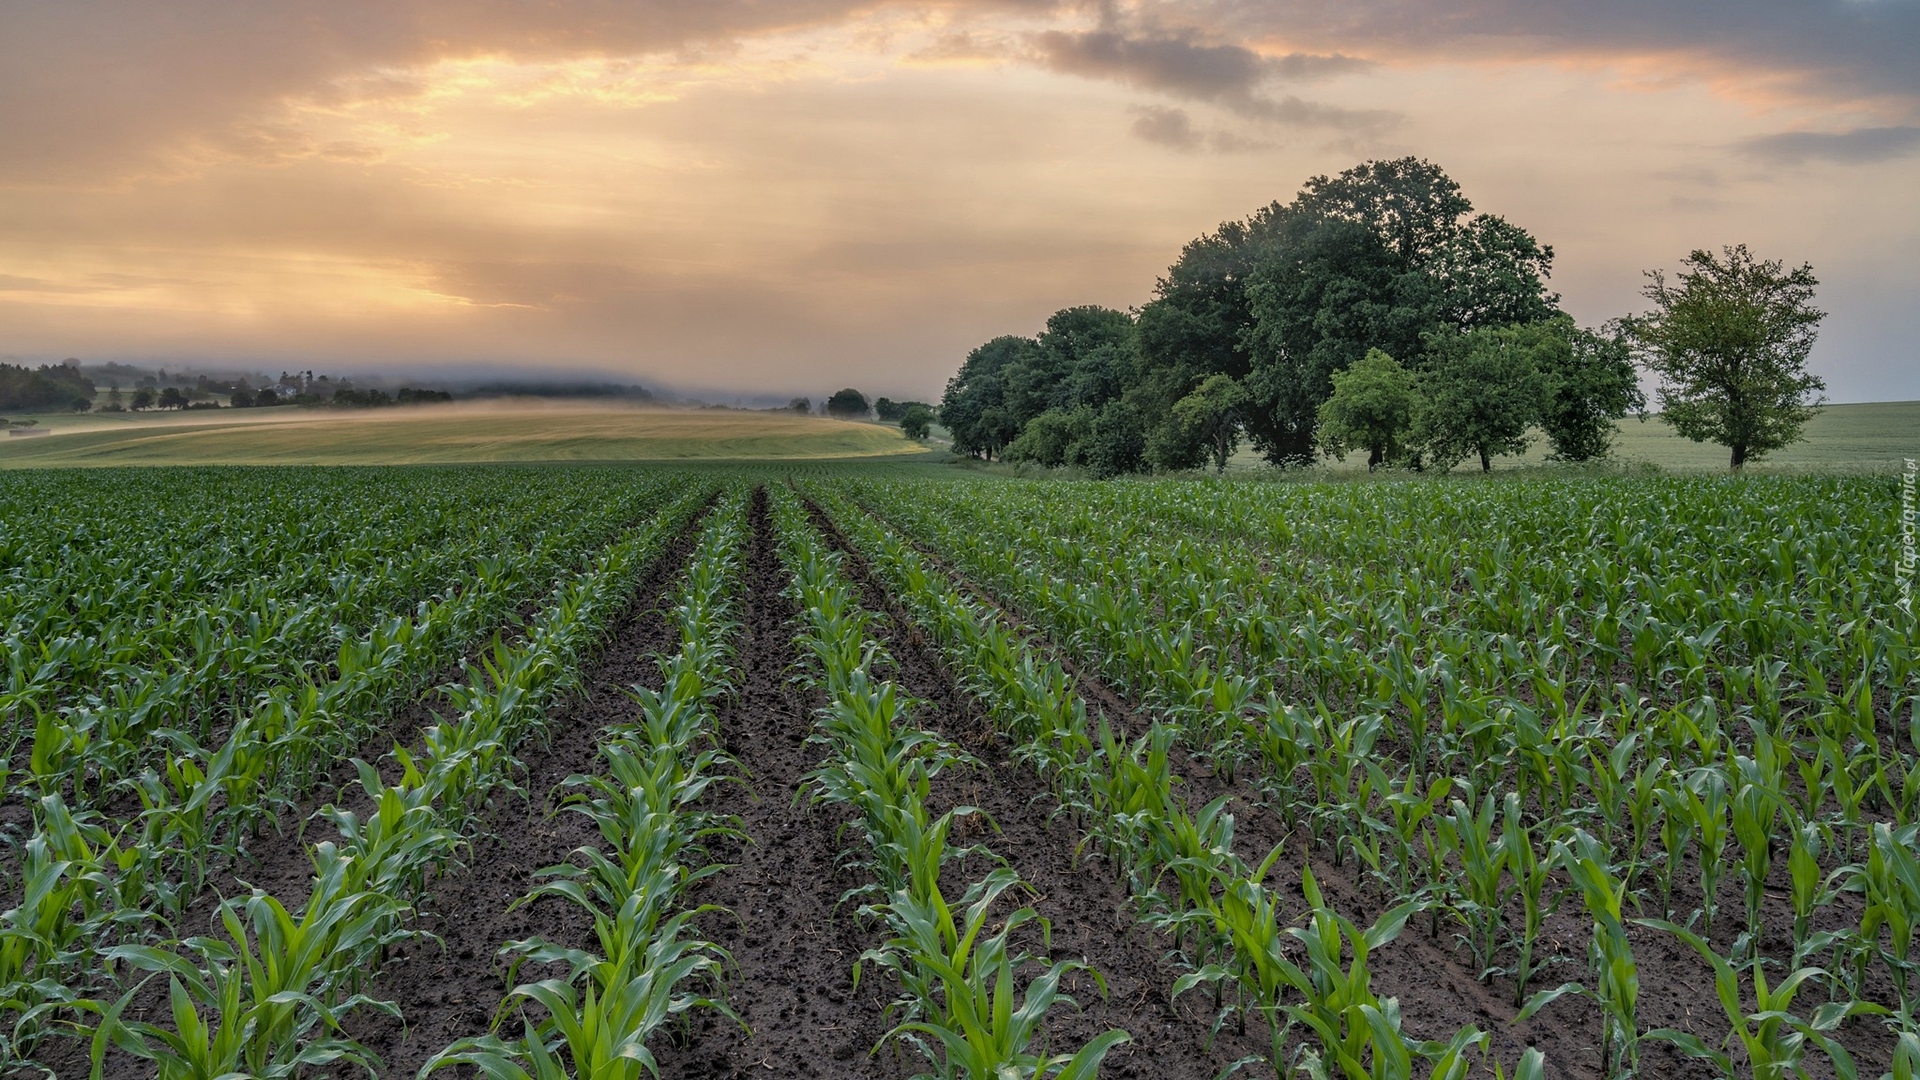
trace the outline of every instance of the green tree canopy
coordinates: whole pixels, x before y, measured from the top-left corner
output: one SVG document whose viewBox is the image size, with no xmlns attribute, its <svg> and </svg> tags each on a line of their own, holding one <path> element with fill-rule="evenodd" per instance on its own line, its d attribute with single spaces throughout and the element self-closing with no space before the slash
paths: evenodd
<svg viewBox="0 0 1920 1080">
<path fill-rule="evenodd" d="M 0 408 L 16 409 L 57 408 L 84 411 L 90 408 L 97 387 L 80 372 L 77 360 L 56 365 L 42 365 L 35 370 L 25 366 L 0 363 Z"/>
<path fill-rule="evenodd" d="M 1051 408 L 1029 420 L 1016 439 L 1006 447 L 1005 458 L 1010 461 L 1026 461 L 1050 467 L 1066 465 L 1086 465 L 1097 414 L 1090 406 L 1081 405 L 1070 408 Z"/>
<path fill-rule="evenodd" d="M 1529 429 L 1539 416 L 1545 382 L 1541 370 L 1541 355 L 1561 339 L 1551 324 L 1482 328 L 1462 333 L 1436 333 L 1429 338 L 1428 358 L 1419 373 L 1420 402 L 1412 439 L 1444 470 L 1468 457 L 1477 456 L 1484 472 L 1490 470 L 1492 456 L 1524 453 L 1531 440 Z"/>
<path fill-rule="evenodd" d="M 1304 463 L 1314 458 L 1319 407 L 1333 392 L 1332 377 L 1377 347 L 1417 370 L 1426 356 L 1428 334 L 1543 321 L 1556 315 L 1558 298 L 1545 288 L 1553 250 L 1498 215 L 1476 214 L 1457 183 L 1431 162 L 1410 158 L 1365 163 L 1333 177 L 1312 177 L 1289 203 L 1276 202 L 1187 244 L 1137 315 L 1091 306 L 1059 310 L 1036 338 L 997 339 L 974 351 L 941 400 L 941 414 L 961 451 L 990 455 L 1015 440 L 1026 425 L 1052 410 L 1093 409 L 1095 423 L 1074 428 L 1089 443 L 1080 453 L 1103 469 L 1189 468 L 1217 455 L 1193 439 L 1174 408 L 1214 376 L 1230 377 L 1246 396 L 1235 428 L 1273 463 Z M 1045 441 L 1050 446 L 1062 428 L 1057 416 Z"/>
<path fill-rule="evenodd" d="M 906 437 L 917 440 L 923 440 L 928 437 L 935 415 L 931 407 L 924 403 L 915 402 L 908 405 L 899 418 L 899 422 L 903 433 Z"/>
<path fill-rule="evenodd" d="M 1645 294 L 1655 305 L 1651 312 L 1625 320 L 1626 329 L 1642 360 L 1660 379 L 1658 398 L 1663 419 L 1684 436 L 1696 442 L 1712 441 L 1729 448 L 1732 469 L 1796 441 L 1806 421 L 1816 412 L 1825 382 L 1805 369 L 1824 312 L 1811 306 L 1817 281 L 1808 263 L 1788 271 L 1780 261 L 1756 259 L 1745 245 L 1724 248 L 1720 258 L 1705 250 L 1693 251 L 1672 285 L 1660 270 L 1651 271 Z"/>
<path fill-rule="evenodd" d="M 852 388 L 845 388 L 837 391 L 827 399 L 825 409 L 830 416 L 842 418 L 863 418 L 869 415 L 870 409 L 868 400 L 861 392 Z"/>
<path fill-rule="evenodd" d="M 1538 421 L 1553 448 L 1551 459 L 1563 461 L 1589 461 L 1609 455 L 1615 432 L 1614 422 L 1645 405 L 1629 345 L 1615 324 L 1597 332 L 1577 327 L 1570 317 L 1562 316 L 1550 324 L 1554 333 L 1535 354 L 1543 373 L 1542 399 Z"/>
<path fill-rule="evenodd" d="M 952 435 L 956 453 L 991 457 L 1018 436 L 1021 426 L 1007 406 L 1007 372 L 1018 365 L 1036 346 L 1031 339 L 1005 334 L 974 349 L 947 386 L 939 411 L 940 422 Z"/>
<path fill-rule="evenodd" d="M 1178 427 L 1212 459 L 1217 472 L 1224 472 L 1225 465 L 1239 445 L 1243 417 L 1249 398 L 1240 382 L 1224 374 L 1216 374 L 1207 378 L 1199 387 L 1176 403 L 1172 412 Z"/>
<path fill-rule="evenodd" d="M 1380 349 L 1371 349 L 1358 363 L 1332 375 L 1333 393 L 1319 408 L 1317 438 L 1322 449 L 1342 460 L 1351 451 L 1366 450 L 1369 470 L 1404 457 L 1419 403 L 1414 374 Z"/>
</svg>

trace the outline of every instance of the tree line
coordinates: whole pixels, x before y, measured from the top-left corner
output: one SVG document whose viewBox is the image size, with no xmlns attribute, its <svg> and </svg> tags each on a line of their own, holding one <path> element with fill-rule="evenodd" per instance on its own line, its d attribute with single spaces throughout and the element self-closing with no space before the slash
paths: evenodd
<svg viewBox="0 0 1920 1080">
<path fill-rule="evenodd" d="M 1638 381 L 1642 367 L 1658 376 L 1660 414 L 1685 437 L 1727 445 L 1734 467 L 1796 439 L 1823 384 L 1804 370 L 1820 312 L 1812 308 L 1813 272 L 1756 259 L 1743 247 L 1692 254 L 1675 281 L 1650 273 L 1651 311 L 1588 329 L 1577 325 L 1548 286 L 1554 249 L 1499 215 L 1476 212 L 1458 184 L 1431 162 L 1411 158 L 1363 163 L 1334 177 L 1315 176 L 1286 204 L 1277 202 L 1187 244 L 1145 305 L 1129 312 L 1089 305 L 1058 310 L 1036 337 L 999 336 L 973 349 L 947 387 L 937 414 L 961 454 L 1080 468 L 1096 476 L 1223 466 L 1245 440 L 1272 465 L 1294 466 L 1364 452 L 1370 467 L 1442 468 L 1521 452 L 1543 434 L 1556 461 L 1587 461 L 1609 454 L 1617 419 L 1647 406 Z"/>
<path fill-rule="evenodd" d="M 64 409 L 84 412 L 91 408 L 96 389 L 95 384 L 79 371 L 77 364 L 42 365 L 35 370 L 21 365 L 0 363 L 0 409 Z"/>
</svg>

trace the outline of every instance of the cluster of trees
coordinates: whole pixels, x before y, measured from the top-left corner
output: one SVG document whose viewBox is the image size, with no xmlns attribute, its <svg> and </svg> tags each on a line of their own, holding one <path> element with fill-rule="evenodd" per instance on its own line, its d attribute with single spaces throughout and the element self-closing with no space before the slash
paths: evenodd
<svg viewBox="0 0 1920 1080">
<path fill-rule="evenodd" d="M 825 414 L 834 418 L 854 420 L 873 416 L 885 423 L 898 423 L 906 437 L 918 440 L 927 438 L 935 418 L 934 408 L 929 403 L 914 401 L 896 401 L 883 396 L 870 402 L 863 393 L 853 388 L 843 388 L 830 396 L 824 403 Z M 787 409 L 804 415 L 812 412 L 812 401 L 805 397 L 794 397 L 788 404 Z"/>
<path fill-rule="evenodd" d="M 1309 464 L 1320 453 L 1366 451 L 1370 464 L 1445 465 L 1522 451 L 1538 428 L 1561 460 L 1585 460 L 1607 454 L 1615 421 L 1643 404 L 1635 361 L 1662 375 L 1661 403 L 1669 420 L 1692 439 L 1739 426 L 1749 455 L 1794 422 L 1780 412 L 1819 386 L 1802 367 L 1813 324 L 1810 269 L 1789 272 L 1730 248 L 1724 261 L 1697 251 L 1675 287 L 1654 275 L 1655 313 L 1588 331 L 1573 324 L 1547 286 L 1554 250 L 1500 216 L 1479 212 L 1440 167 L 1409 156 L 1310 179 L 1291 202 L 1273 204 L 1187 244 L 1146 305 L 1132 312 L 1089 306 L 1061 309 L 1036 337 L 1000 336 L 973 350 L 947 387 L 938 413 L 960 453 L 1083 468 L 1095 476 L 1224 465 L 1243 440 L 1276 466 Z M 1790 294 L 1799 307 L 1774 319 L 1735 315 L 1725 333 L 1691 326 L 1709 315 L 1725 316 L 1733 280 L 1777 302 Z M 1729 380 L 1745 385 L 1733 413 L 1766 412 L 1768 423 L 1728 420 L 1725 388 Z M 1694 390 L 1681 390 L 1675 371 L 1720 367 Z M 1719 418 L 1682 426 L 1690 407 Z"/>
<path fill-rule="evenodd" d="M 34 370 L 25 366 L 0 363 L 0 409 L 64 409 L 83 412 L 91 409 L 96 389 L 94 383 L 80 372 L 77 360 L 57 365 L 43 365 Z"/>
</svg>

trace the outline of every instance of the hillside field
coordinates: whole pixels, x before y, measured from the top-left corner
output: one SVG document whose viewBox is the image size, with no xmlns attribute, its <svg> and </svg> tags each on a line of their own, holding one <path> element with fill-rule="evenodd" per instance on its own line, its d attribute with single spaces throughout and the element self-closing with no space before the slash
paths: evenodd
<svg viewBox="0 0 1920 1080">
<path fill-rule="evenodd" d="M 0 1072 L 58 1075 L 144 1076 L 178 1046 L 197 1048 L 205 1075 L 301 1075 L 294 1062 L 362 1062 L 340 1075 L 517 1075 L 551 1054 L 580 1076 L 611 1052 L 680 1080 L 780 1075 L 890 1080 L 1057 1075 L 1213 1080 L 1225 1070 L 1275 1080 L 1344 1054 L 1354 1076 L 1721 1077 L 1714 1053 L 1797 1058 L 1815 1075 L 1880 1076 L 1920 1061 L 1914 935 L 1920 924 L 1920 667 L 1900 570 L 1900 481 L 1892 475 L 1564 475 L 1297 483 L 1024 480 L 913 467 L 889 456 L 876 468 L 839 464 L 54 469 L 0 473 L 0 718 L 8 764 L 0 814 Z M 1734 1027 L 1763 977 L 1782 1031 L 1821 1036 L 1741 1043 Z"/>
<path fill-rule="evenodd" d="M 246 464 L 449 464 L 453 463 L 780 460 L 916 455 L 926 452 L 891 427 L 777 413 L 651 409 L 525 401 L 351 411 L 280 409 L 229 410 L 162 414 L 55 415 L 35 417 L 52 435 L 0 438 L 0 467 Z"/>
</svg>

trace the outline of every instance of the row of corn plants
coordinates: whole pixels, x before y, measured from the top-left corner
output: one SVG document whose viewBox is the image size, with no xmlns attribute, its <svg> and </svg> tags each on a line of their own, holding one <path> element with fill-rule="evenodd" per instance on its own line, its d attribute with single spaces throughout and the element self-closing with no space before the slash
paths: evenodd
<svg viewBox="0 0 1920 1080">
<path fill-rule="evenodd" d="M 739 835 L 737 821 L 699 808 L 712 784 L 735 779 L 733 761 L 719 748 L 714 704 L 732 690 L 734 605 L 745 526 L 745 498 L 736 490 L 708 521 L 670 617 L 679 630 L 678 651 L 659 660 L 663 689 L 633 688 L 637 717 L 601 733 L 602 774 L 568 778 L 562 812 L 580 813 L 593 822 L 603 843 L 579 847 L 565 864 L 539 871 L 544 880 L 517 904 L 549 898 L 581 907 L 594 921 L 594 942 L 584 948 L 537 938 L 507 943 L 501 951 L 516 972 L 525 964 L 558 965 L 564 974 L 517 984 L 496 1011 L 496 1027 L 517 1011 L 522 1034 L 505 1039 L 495 1031 L 459 1040 L 432 1058 L 421 1072 L 468 1065 L 498 1080 L 633 1080 L 658 1069 L 649 1043 L 664 1027 L 703 1007 L 738 1019 L 718 995 L 727 953 L 700 937 L 693 921 L 714 907 L 684 905 L 685 891 L 723 868 L 711 862 L 705 845 L 716 836 Z"/>
<path fill-rule="evenodd" d="M 1547 573 L 1537 568 L 1572 547 L 1565 534 L 1503 557 L 1519 568 L 1494 587 L 1470 558 L 1400 554 L 1397 567 L 1338 564 L 1334 545 L 1247 560 L 1245 532 L 1207 515 L 1204 486 L 1109 495 L 1064 485 L 974 500 L 936 486 L 870 485 L 855 491 L 1166 718 L 1178 739 L 1230 777 L 1244 769 L 1289 824 L 1302 826 L 1335 862 L 1355 861 L 1390 906 L 1416 901 L 1456 926 L 1462 951 L 1484 978 L 1504 974 L 1525 1007 L 1546 914 L 1576 897 L 1593 918 L 1591 991 L 1605 1018 L 1607 1068 L 1624 1073 L 1635 1065 L 1631 941 L 1658 932 L 1712 942 L 1725 878 L 1739 886 L 1742 922 L 1709 950 L 1755 987 L 1777 966 L 1776 981 L 1824 998 L 1796 1013 L 1777 1007 L 1796 1053 L 1824 1052 L 1842 1072 L 1852 1068 L 1834 1034 L 1852 1015 L 1884 1013 L 1901 1033 L 1913 1032 L 1914 821 L 1920 785 L 1920 713 L 1896 737 L 1891 708 L 1913 714 L 1911 640 L 1896 633 L 1901 614 L 1838 557 L 1831 535 L 1798 552 L 1741 567 L 1774 621 L 1798 619 L 1814 654 L 1860 664 L 1852 677 L 1760 650 L 1781 645 L 1754 627 L 1661 630 L 1647 677 L 1603 687 L 1596 680 L 1637 667 L 1593 641 L 1576 654 L 1554 640 L 1591 641 L 1569 627 L 1606 627 L 1606 609 L 1581 609 L 1582 591 L 1547 588 L 1566 578 L 1604 595 L 1615 579 L 1583 576 L 1603 562 L 1581 555 Z M 1726 491 L 1689 492 L 1721 519 L 1697 526 L 1717 541 L 1768 518 Z M 1366 485 L 1381 495 L 1335 493 L 1329 502 L 1441 498 L 1455 485 Z M 1767 895 L 1783 883 L 1794 913 L 1767 955 Z M 1554 632 L 1534 618 L 1544 601 L 1495 607 L 1532 583 L 1560 601 Z M 1743 1019 L 1729 1012 L 1722 1046 L 1660 1034 L 1701 1057 L 1736 1050 Z M 1508 520 L 1557 509 L 1520 484 Z M 1613 903 L 1585 879 L 1581 853 L 1619 887 Z M 1677 909 L 1674 883 L 1691 863 L 1698 906 Z M 1693 597 L 1649 610 L 1674 621 L 1712 605 Z M 1172 526 L 1146 495 L 1164 495 L 1189 522 Z M 1426 506 L 1442 537 L 1463 525 L 1439 506 Z M 1483 486 L 1459 497 L 1499 505 L 1504 489 Z M 1194 521 L 1214 523 L 1228 539 L 1186 531 Z M 1805 584 L 1809 599 L 1788 597 L 1780 578 Z M 1448 569 L 1449 588 L 1413 580 Z M 1530 531 L 1501 519 L 1502 542 Z M 1620 902 L 1645 918 L 1615 925 Z M 1356 538 L 1355 548 L 1379 554 L 1380 541 Z M 1219 502 L 1254 497 L 1228 486 Z M 1841 643 L 1822 648 L 1818 627 Z"/>
<path fill-rule="evenodd" d="M 1271 1045 L 1265 1060 L 1277 1073 L 1344 1078 L 1409 1076 L 1417 1060 L 1435 1077 L 1464 1077 L 1471 1063 L 1468 1050 L 1486 1047 L 1485 1034 L 1468 1025 L 1443 1042 L 1417 1040 L 1403 1031 L 1398 1002 L 1373 990 L 1369 956 L 1396 938 L 1419 904 L 1404 903 L 1364 930 L 1331 909 L 1308 870 L 1303 878 L 1304 925 L 1286 926 L 1289 899 L 1264 880 L 1282 852 L 1274 850 L 1260 866 L 1250 866 L 1232 850 L 1233 820 L 1222 798 L 1193 813 L 1177 792 L 1166 754 L 1173 735 L 1159 720 L 1131 743 L 1116 735 L 1104 719 L 1090 731 L 1084 702 L 1057 661 L 1041 656 L 997 613 L 960 593 L 903 540 L 843 502 L 836 502 L 837 521 L 939 646 L 966 689 L 988 711 L 1020 756 L 1050 781 L 1058 801 L 1131 885 L 1144 920 L 1169 933 L 1193 970 L 1168 989 L 1172 997 L 1211 984 L 1221 1019 L 1256 1017 L 1267 1027 Z M 1531 1051 L 1521 1062 L 1522 1076 L 1538 1072 L 1540 1059 Z"/>
<path fill-rule="evenodd" d="M 817 801 L 845 807 L 867 844 L 854 860 L 871 875 L 860 911 L 884 924 L 887 940 L 862 954 L 854 976 L 869 968 L 891 975 L 901 990 L 892 1010 L 898 1022 L 886 1036 L 913 1045 L 940 1080 L 1081 1080 L 1095 1076 L 1110 1049 L 1129 1039 L 1124 1031 L 1110 1030 L 1072 1052 L 1050 1052 L 1046 1045 L 1045 1017 L 1055 1005 L 1073 1005 L 1060 983 L 1075 971 L 1099 977 L 1081 961 L 1052 961 L 1023 949 L 1022 938 L 1036 936 L 1045 949 L 1049 924 L 1032 905 L 1001 910 L 1027 888 L 1013 871 L 981 845 L 962 847 L 949 842 L 955 819 L 978 811 L 961 806 L 935 818 L 926 804 L 933 778 L 943 770 L 972 765 L 965 753 L 913 725 L 906 702 L 893 683 L 872 673 L 886 657 L 838 564 L 792 494 L 782 490 L 774 500 L 773 515 L 781 557 L 794 578 L 791 593 L 802 614 L 801 642 L 809 659 L 807 670 L 825 698 L 814 740 L 828 752 L 826 762 L 808 778 Z M 997 864 L 952 899 L 940 881 L 944 871 L 977 855 Z"/>
<path fill-rule="evenodd" d="M 445 476 L 401 478 L 320 472 L 297 488 L 266 475 L 256 490 L 220 492 L 230 500 L 215 513 L 177 515 L 170 503 L 114 514 L 74 493 L 0 525 L 0 574 L 7 586 L 0 607 L 0 654 L 6 666 L 0 713 L 12 720 L 7 741 L 33 736 L 37 785 L 63 780 L 79 801 L 127 773 L 153 736 L 205 742 L 249 707 L 261 690 L 324 679 L 339 647 L 418 606 L 466 590 L 475 577 L 487 584 L 530 574 L 541 585 L 553 577 L 552 567 L 604 542 L 614 529 L 652 509 L 659 497 L 643 488 L 558 484 L 534 489 L 483 473 L 455 486 Z"/>
<path fill-rule="evenodd" d="M 201 745 L 187 731 L 163 730 L 140 742 L 124 731 L 111 740 L 91 740 L 96 762 L 130 759 L 138 746 L 162 760 L 107 786 L 107 798 L 139 807 L 131 816 L 69 806 L 61 777 L 79 775 L 69 759 L 37 738 L 29 768 L 51 779 L 20 787 L 16 796 L 31 798 L 32 826 L 8 869 L 18 869 L 21 904 L 0 913 L 0 1008 L 12 1015 L 12 1037 L 0 1046 L 0 1056 L 25 1053 L 44 1011 L 85 992 L 103 951 L 115 944 L 165 938 L 216 867 L 239 864 L 248 838 L 308 790 L 336 762 L 378 736 L 381 718 L 433 674 L 457 660 L 465 648 L 583 553 L 557 549 L 515 562 L 519 569 L 491 581 L 481 580 L 443 600 L 422 603 L 413 616 L 386 619 L 364 638 L 340 645 L 334 678 L 261 692 L 219 741 Z M 644 486 L 628 505 L 660 504 L 666 499 L 668 485 Z"/>
<path fill-rule="evenodd" d="M 365 995 L 365 981 L 392 945 L 411 936 L 411 908 L 434 877 L 455 865 L 490 797 L 515 791 L 516 749 L 526 738 L 542 736 L 545 709 L 574 685 L 576 669 L 667 541 L 708 498 L 696 491 L 685 496 L 643 528 L 599 553 L 587 568 L 557 584 L 517 644 L 496 640 L 446 693 L 454 714 L 422 731 L 417 748 L 395 748 L 391 783 L 371 763 L 355 761 L 368 809 L 361 813 L 329 805 L 319 814 L 337 833 L 310 848 L 315 875 L 304 898 L 282 898 L 257 888 L 219 904 L 211 934 L 167 938 L 148 929 L 141 939 L 97 947 L 95 963 L 124 989 L 113 999 L 52 992 L 24 1012 L 14 1034 L 22 1050 L 26 1025 L 56 1017 L 59 1027 L 89 1038 L 94 1075 L 101 1075 L 110 1049 L 151 1063 L 162 1077 L 285 1076 L 333 1062 L 375 1066 L 339 1029 L 342 1016 L 359 1008 L 393 1009 Z M 131 1015 L 151 979 L 165 979 L 168 1013 L 158 1018 Z M 140 912 L 129 903 L 114 918 Z"/>
</svg>

